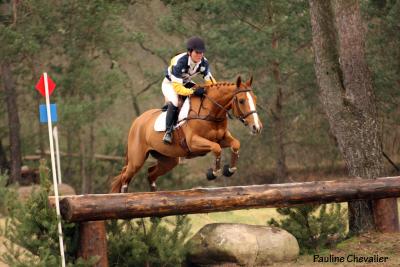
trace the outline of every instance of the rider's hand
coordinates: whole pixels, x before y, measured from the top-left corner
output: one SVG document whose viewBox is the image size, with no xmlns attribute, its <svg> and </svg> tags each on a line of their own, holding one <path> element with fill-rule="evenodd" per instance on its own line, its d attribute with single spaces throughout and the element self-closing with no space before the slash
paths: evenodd
<svg viewBox="0 0 400 267">
<path fill-rule="evenodd" d="M 188 83 L 184 84 L 184 87 L 189 88 L 193 88 L 197 87 L 195 83 L 191 82 L 186 82 Z"/>
<path fill-rule="evenodd" d="M 203 87 L 198 87 L 194 92 L 193 94 L 197 96 L 203 96 L 206 91 L 205 90 Z"/>
</svg>

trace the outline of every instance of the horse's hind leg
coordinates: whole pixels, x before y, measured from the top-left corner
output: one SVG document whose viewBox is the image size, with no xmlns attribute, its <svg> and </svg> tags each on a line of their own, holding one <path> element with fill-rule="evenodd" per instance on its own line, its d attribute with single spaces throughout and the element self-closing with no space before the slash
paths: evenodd
<svg viewBox="0 0 400 267">
<path fill-rule="evenodd" d="M 163 156 L 158 156 L 157 159 L 157 163 L 154 165 L 148 168 L 148 180 L 150 188 L 150 190 L 154 192 L 155 191 L 157 190 L 156 181 L 158 177 L 166 173 L 175 167 L 179 162 L 179 158 L 175 158 Z"/>
<path fill-rule="evenodd" d="M 128 186 L 130 182 L 134 176 L 140 169 L 143 165 L 148 156 L 148 154 L 141 154 L 140 153 L 133 155 L 129 155 L 128 160 L 127 166 L 125 166 L 120 175 L 115 178 L 112 185 L 112 189 L 111 192 L 114 193 L 126 193 L 128 190 Z"/>
</svg>

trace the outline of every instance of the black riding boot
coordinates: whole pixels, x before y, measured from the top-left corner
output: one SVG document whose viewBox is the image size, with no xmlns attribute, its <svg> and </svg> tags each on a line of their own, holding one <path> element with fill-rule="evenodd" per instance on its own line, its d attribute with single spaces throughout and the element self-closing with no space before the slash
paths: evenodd
<svg viewBox="0 0 400 267">
<path fill-rule="evenodd" d="M 169 102 L 166 116 L 166 131 L 163 140 L 163 142 L 167 144 L 171 144 L 172 142 L 172 133 L 174 124 L 176 120 L 176 115 L 178 108 L 174 106 L 171 102 Z"/>
</svg>

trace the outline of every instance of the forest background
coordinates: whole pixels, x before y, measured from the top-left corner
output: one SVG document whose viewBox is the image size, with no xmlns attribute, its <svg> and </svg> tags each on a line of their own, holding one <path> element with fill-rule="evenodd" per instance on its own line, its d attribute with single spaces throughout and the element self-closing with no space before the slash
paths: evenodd
<svg viewBox="0 0 400 267">
<path fill-rule="evenodd" d="M 335 137 L 332 133 L 321 101 L 315 73 L 309 1 L 224 1 L 122 0 L 116 1 L 96 0 L 85 2 L 75 0 L 65 1 L 51 0 L 10 1 L 0 0 L 0 62 L 1 66 L 0 93 L 0 165 L 2 172 L 9 171 L 14 182 L 19 180 L 21 165 L 26 165 L 33 169 L 38 167 L 38 158 L 47 157 L 48 143 L 47 126 L 39 124 L 38 106 L 45 101 L 34 88 L 42 72 L 47 71 L 57 85 L 51 101 L 58 105 L 60 148 L 63 153 L 61 163 L 64 182 L 71 185 L 80 193 L 108 193 L 110 179 L 119 173 L 123 165 L 127 135 L 132 120 L 148 109 L 161 107 L 164 101 L 161 90 L 161 82 L 171 57 L 185 51 L 185 40 L 194 34 L 203 37 L 207 44 L 206 58 L 210 61 L 213 74 L 218 81 L 234 81 L 239 74 L 246 79 L 253 75 L 259 114 L 264 125 L 261 135 L 252 137 L 239 121 L 229 121 L 231 131 L 242 143 L 238 172 L 232 178 L 223 178 L 211 183 L 205 179 L 205 171 L 212 161 L 211 155 L 186 161 L 169 174 L 160 178 L 158 184 L 161 189 L 181 189 L 195 186 L 238 185 L 324 179 L 347 174 Z M 360 1 L 364 28 L 366 32 L 366 56 L 373 80 L 379 125 L 384 156 L 395 163 L 400 161 L 400 110 L 398 105 L 400 98 L 400 16 L 400 2 L 395 0 Z M 146 166 L 130 186 L 130 191 L 148 190 L 145 180 Z M 394 165 L 385 159 L 386 168 L 394 174 Z"/>
</svg>

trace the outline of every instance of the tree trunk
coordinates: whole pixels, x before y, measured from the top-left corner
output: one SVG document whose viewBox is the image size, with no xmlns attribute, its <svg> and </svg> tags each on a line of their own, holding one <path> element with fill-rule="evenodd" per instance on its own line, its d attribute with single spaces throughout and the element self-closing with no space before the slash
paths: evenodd
<svg viewBox="0 0 400 267">
<path fill-rule="evenodd" d="M 82 139 L 84 137 L 80 136 L 79 140 L 80 150 L 80 156 L 81 154 L 80 163 L 80 169 L 82 180 L 81 189 L 81 193 L 83 194 L 88 193 L 88 181 L 87 183 L 88 177 L 86 172 L 87 170 L 86 153 L 85 149 L 85 145 Z"/>
<path fill-rule="evenodd" d="M 279 63 L 276 59 L 273 63 L 273 74 L 275 81 L 277 85 L 276 90 L 276 97 L 274 114 L 273 118 L 274 126 L 274 133 L 276 141 L 276 174 L 277 182 L 280 183 L 285 182 L 288 175 L 286 163 L 286 155 L 284 142 L 285 128 L 285 122 L 282 107 L 283 98 L 281 73 Z M 278 49 L 278 40 L 275 38 L 273 38 L 272 45 L 272 49 Z"/>
<path fill-rule="evenodd" d="M 20 133 L 20 126 L 17 103 L 17 97 L 15 83 L 13 79 L 10 64 L 7 62 L 1 62 L 0 67 L 2 82 L 5 93 L 5 99 L 7 108 L 8 118 L 9 131 L 10 149 L 10 178 L 11 182 L 18 182 L 21 178 L 21 156 Z"/>
<path fill-rule="evenodd" d="M 310 5 L 314 52 L 315 56 L 315 69 L 320 91 L 320 98 L 328 118 L 331 130 L 337 139 L 340 150 L 351 176 L 366 178 L 374 178 L 386 175 L 382 155 L 380 130 L 378 122 L 371 76 L 365 59 L 364 42 L 364 31 L 362 24 L 359 3 L 355 0 L 346 1 L 338 0 L 328 1 L 310 0 Z M 355 201 L 349 202 L 349 229 L 351 233 L 358 233 L 375 229 L 383 231 L 398 231 L 397 203 L 395 199 L 374 201 Z"/>
<path fill-rule="evenodd" d="M 38 127 L 38 137 L 37 135 L 39 149 L 41 158 L 45 158 L 45 144 L 44 137 L 46 136 L 46 132 L 44 127 L 43 126 L 39 121 L 37 125 Z M 38 108 L 41 103 L 40 98 L 41 96 L 38 94 L 36 94 L 35 98 L 36 100 L 37 106 Z"/>
<path fill-rule="evenodd" d="M 0 140 L 0 173 L 3 173 L 7 170 L 9 170 L 9 162 L 8 164 L 6 153 L 3 147 L 1 139 Z"/>
<path fill-rule="evenodd" d="M 71 155 L 73 152 L 72 145 L 74 134 L 73 128 L 71 127 L 66 127 L 67 135 L 66 139 L 67 145 L 67 155 Z M 64 159 L 65 167 L 64 177 L 73 177 L 74 172 L 73 171 L 72 157 L 70 156 L 69 156 L 68 156 L 65 161 Z"/>
<path fill-rule="evenodd" d="M 88 172 L 87 187 L 87 193 L 93 193 L 93 181 L 95 174 L 96 176 L 95 169 L 95 129 L 94 122 L 92 122 L 90 126 L 90 133 L 89 152 L 89 160 L 88 169 L 87 174 Z"/>
</svg>

